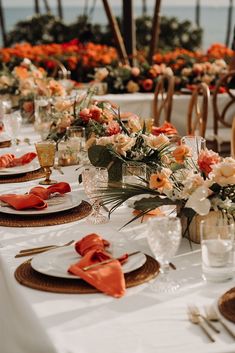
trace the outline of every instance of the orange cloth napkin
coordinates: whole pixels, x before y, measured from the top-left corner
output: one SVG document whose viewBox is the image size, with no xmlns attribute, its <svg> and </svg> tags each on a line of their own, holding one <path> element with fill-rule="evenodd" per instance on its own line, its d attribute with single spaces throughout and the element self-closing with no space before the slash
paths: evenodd
<svg viewBox="0 0 235 353">
<path fill-rule="evenodd" d="M 160 127 L 153 126 L 152 129 L 152 134 L 155 135 L 163 134 L 170 135 L 177 135 L 178 133 L 175 127 L 171 124 L 167 122 L 163 122 L 165 123 Z"/>
<path fill-rule="evenodd" d="M 159 209 L 160 208 L 156 208 L 148 212 L 142 216 L 141 217 L 141 222 L 147 221 L 150 218 L 154 217 L 158 217 L 161 216 L 159 217 L 165 216 L 164 212 Z M 141 211 L 136 209 L 132 211 L 133 215 L 137 216 L 141 214 Z"/>
<path fill-rule="evenodd" d="M 33 208 L 39 209 L 43 209 L 47 207 L 47 203 L 43 200 L 47 200 L 51 194 L 55 193 L 59 193 L 63 194 L 71 191 L 70 185 L 65 182 L 61 182 L 50 186 L 46 188 L 39 186 L 31 189 L 28 194 L 21 195 L 13 194 L 6 194 L 0 195 L 0 200 L 8 204 L 12 207 L 18 210 L 28 209 Z"/>
<path fill-rule="evenodd" d="M 14 209 L 19 210 L 34 208 L 37 209 L 43 209 L 47 207 L 47 204 L 44 200 L 37 196 L 32 194 L 21 195 L 13 194 L 6 194 L 4 195 L 0 195 L 0 200 L 8 204 L 14 208 Z"/>
<path fill-rule="evenodd" d="M 6 168 L 11 167 L 24 165 L 30 163 L 37 155 L 37 154 L 33 152 L 29 152 L 18 158 L 14 157 L 16 156 L 12 154 L 7 154 L 0 156 L 0 168 Z"/>
<path fill-rule="evenodd" d="M 32 188 L 29 192 L 29 194 L 33 194 L 36 195 L 44 200 L 47 200 L 50 196 L 51 194 L 58 193 L 63 194 L 67 193 L 71 191 L 70 185 L 68 183 L 64 182 L 61 182 L 50 186 L 46 188 L 39 186 Z"/>
<path fill-rule="evenodd" d="M 119 259 L 115 259 L 107 264 L 99 265 L 86 271 L 82 268 L 112 258 L 111 254 L 105 251 L 105 247 L 109 247 L 109 242 L 104 239 L 100 236 L 94 233 L 93 233 L 86 236 L 75 244 L 75 248 L 78 253 L 83 257 L 79 262 L 74 264 L 69 267 L 68 272 L 78 276 L 99 290 L 109 295 L 113 296 L 117 298 L 122 297 L 125 293 L 125 279 L 122 270 L 121 264 L 127 260 L 128 256 L 129 255 L 125 254 Z"/>
</svg>

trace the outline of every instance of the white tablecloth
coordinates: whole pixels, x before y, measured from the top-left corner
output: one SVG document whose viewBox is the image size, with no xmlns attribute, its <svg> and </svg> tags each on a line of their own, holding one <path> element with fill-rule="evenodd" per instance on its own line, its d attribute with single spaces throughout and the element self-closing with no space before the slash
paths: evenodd
<svg viewBox="0 0 235 353">
<path fill-rule="evenodd" d="M 184 352 L 225 353 L 235 352 L 235 341 L 221 328 L 221 334 L 216 335 L 216 343 L 210 343 L 199 327 L 190 323 L 187 318 L 186 312 L 188 304 L 193 303 L 202 308 L 206 305 L 215 303 L 221 294 L 235 285 L 234 280 L 220 284 L 210 284 L 203 281 L 201 277 L 201 259 L 199 247 L 194 244 L 191 251 L 188 240 L 183 239 L 178 256 L 172 259 L 178 270 L 171 272 L 171 276 L 181 284 L 181 289 L 173 295 L 160 295 L 151 290 L 149 283 L 128 289 L 126 295 L 120 299 L 115 299 L 104 294 L 74 295 L 50 293 L 31 289 L 21 285 L 14 279 L 14 271 L 19 264 L 26 260 L 25 258 L 14 259 L 14 256 L 20 249 L 48 244 L 63 243 L 72 239 L 76 240 L 91 232 L 95 232 L 112 241 L 117 241 L 125 246 L 128 251 L 135 249 L 150 254 L 145 235 L 147 225 L 137 223 L 130 225 L 120 233 L 119 229 L 131 216 L 131 209 L 122 206 L 118 212 L 113 214 L 109 223 L 97 226 L 88 225 L 84 220 L 57 226 L 30 228 L 16 228 L 0 227 L 0 310 L 1 314 L 0 327 L 0 353 L 9 353 L 134 353 L 180 353 Z M 82 189 L 78 185 L 76 167 L 66 167 L 64 177 L 55 170 L 52 176 L 59 181 L 65 180 L 70 182 L 73 190 L 85 197 Z M 8 184 L 0 185 L 1 193 L 17 188 L 29 188 L 39 182 L 37 180 L 22 184 Z M 24 147 L 19 153 L 28 150 L 32 150 L 32 147 Z"/>
<path fill-rule="evenodd" d="M 97 96 L 97 99 L 107 100 L 116 104 L 119 106 L 122 112 L 132 112 L 145 119 L 145 120 L 153 117 L 153 103 L 154 93 L 130 93 L 128 94 L 109 94 L 101 96 Z M 185 94 L 175 94 L 173 97 L 173 102 L 171 120 L 172 124 L 176 127 L 180 135 L 182 136 L 186 135 L 187 129 L 187 114 L 189 102 L 191 95 Z M 208 114 L 207 129 L 211 130 L 207 136 L 211 138 L 213 135 L 213 130 L 212 132 L 213 123 L 212 96 L 209 103 Z M 228 94 L 220 94 L 218 100 L 218 101 L 222 108 L 228 100 Z M 232 105 L 229 111 L 229 117 L 233 117 L 235 114 L 235 105 Z"/>
</svg>

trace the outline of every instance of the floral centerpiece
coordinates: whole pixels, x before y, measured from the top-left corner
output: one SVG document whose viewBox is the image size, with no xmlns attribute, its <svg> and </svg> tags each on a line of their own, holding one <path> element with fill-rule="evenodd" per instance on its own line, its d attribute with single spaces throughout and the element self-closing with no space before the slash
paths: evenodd
<svg viewBox="0 0 235 353">
<path fill-rule="evenodd" d="M 109 102 L 98 101 L 93 99 L 94 91 L 88 90 L 86 93 L 76 96 L 71 100 L 65 100 L 54 104 L 54 110 L 52 116 L 49 135 L 48 138 L 58 141 L 66 137 L 66 131 L 71 126 L 83 126 L 86 130 L 87 138 L 92 138 L 88 143 L 92 143 L 93 136 L 110 136 L 119 133 L 120 129 L 120 125 L 117 121 L 119 112 L 113 108 Z"/>
<path fill-rule="evenodd" d="M 134 203 L 134 208 L 140 212 L 134 219 L 144 215 L 160 206 L 167 205 L 175 206 L 177 214 L 183 220 L 184 226 L 184 235 L 190 236 L 191 226 L 196 217 L 206 217 L 213 212 L 221 212 L 222 216 L 234 220 L 235 218 L 235 160 L 230 157 L 222 158 L 216 153 L 210 150 L 201 151 L 197 163 L 191 159 L 191 150 L 185 145 L 180 145 L 168 151 L 167 158 L 164 158 L 165 165 L 159 165 L 158 169 L 151 174 L 148 181 L 146 179 L 146 185 L 111 183 L 109 189 L 103 190 L 102 197 L 105 205 L 111 205 L 111 213 L 125 201 L 134 196 L 141 195 L 144 197 Z"/>
<path fill-rule="evenodd" d="M 47 72 L 41 67 L 36 67 L 29 59 L 25 59 L 11 71 L 5 66 L 3 70 L 0 73 L 0 94 L 9 94 L 13 102 L 13 107 L 15 108 L 20 107 L 22 115 L 29 122 L 34 121 L 34 99 L 40 97 L 44 97 L 48 98 L 53 97 L 64 97 L 69 94 L 72 88 L 74 88 L 74 84 L 71 85 L 66 89 L 61 82 L 56 80 L 52 77 L 48 77 Z"/>
<path fill-rule="evenodd" d="M 164 64 L 160 64 L 150 65 L 147 62 L 143 63 L 140 62 L 137 66 L 132 67 L 128 65 L 123 65 L 115 61 L 112 65 L 108 65 L 105 67 L 96 69 L 94 77 L 95 82 L 103 82 L 107 83 L 107 89 L 109 93 L 125 93 L 146 92 L 150 92 L 154 91 L 159 75 L 165 74 L 169 75 L 173 75 L 172 69 Z"/>
<path fill-rule="evenodd" d="M 163 128 L 159 131 L 159 135 L 155 130 L 153 134 L 147 130 L 145 125 L 138 116 L 130 114 L 125 125 L 119 117 L 115 123 L 119 123 L 119 129 L 116 129 L 116 133 L 109 136 L 105 136 L 101 137 L 97 136 L 92 138 L 89 142 L 88 149 L 88 157 L 93 165 L 108 168 L 110 180 L 120 181 L 122 177 L 122 164 L 132 161 L 130 162 L 145 164 L 147 168 L 147 174 L 149 174 L 160 166 L 164 166 L 169 161 L 168 157 L 172 148 L 170 140 L 167 135 L 163 133 Z M 166 125 L 166 130 L 172 133 L 173 128 L 169 128 L 170 123 Z"/>
</svg>

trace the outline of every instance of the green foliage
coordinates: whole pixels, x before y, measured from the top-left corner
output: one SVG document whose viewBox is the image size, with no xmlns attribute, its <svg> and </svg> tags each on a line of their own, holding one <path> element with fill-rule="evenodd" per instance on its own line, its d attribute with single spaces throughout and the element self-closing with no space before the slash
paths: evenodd
<svg viewBox="0 0 235 353">
<path fill-rule="evenodd" d="M 17 23 L 12 31 L 7 34 L 7 44 L 11 45 L 15 43 L 28 42 L 32 44 L 51 43 L 61 43 L 69 41 L 74 38 L 78 38 L 82 43 L 90 41 L 95 43 L 111 45 L 114 45 L 114 37 L 109 25 L 93 24 L 90 21 L 88 16 L 84 15 L 79 16 L 75 22 L 70 24 L 65 23 L 57 17 L 50 14 L 44 15 L 35 15 L 28 19 Z M 171 50 L 180 47 L 190 50 L 194 50 L 201 45 L 202 37 L 202 29 L 193 27 L 190 21 L 179 22 L 176 17 L 169 18 L 162 16 L 160 28 L 160 38 L 159 47 L 165 50 Z M 143 16 L 136 19 L 136 32 L 138 49 L 144 49 L 149 45 L 151 38 L 152 17 L 148 16 Z M 117 17 L 120 29 L 122 29 L 122 21 Z"/>
<path fill-rule="evenodd" d="M 123 163 L 119 158 L 115 158 L 107 147 L 99 145 L 95 145 L 95 146 L 90 147 L 88 151 L 88 156 L 91 163 L 95 166 L 100 167 L 104 167 L 108 168 L 109 176 L 109 180 L 113 181 L 117 181 L 121 180 L 122 174 L 122 163 Z"/>
</svg>

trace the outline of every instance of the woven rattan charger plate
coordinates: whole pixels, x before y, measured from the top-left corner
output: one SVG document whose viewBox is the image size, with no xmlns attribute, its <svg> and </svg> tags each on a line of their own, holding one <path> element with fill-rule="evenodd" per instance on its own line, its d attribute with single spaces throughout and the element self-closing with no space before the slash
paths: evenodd
<svg viewBox="0 0 235 353">
<path fill-rule="evenodd" d="M 12 214 L 0 213 L 0 226 L 13 227 L 32 227 L 49 226 L 63 224 L 79 220 L 89 215 L 92 209 L 91 205 L 87 201 L 82 201 L 79 205 L 71 209 L 64 211 L 56 213 L 30 216 L 24 216 Z"/>
<path fill-rule="evenodd" d="M 30 260 L 28 260 L 20 265 L 15 272 L 15 277 L 18 282 L 23 285 L 31 288 L 43 291 L 59 293 L 76 294 L 82 294 L 95 293 L 99 291 L 81 279 L 67 279 L 54 277 L 45 275 L 40 273 L 36 271 L 31 267 Z M 142 284 L 150 280 L 158 275 L 160 267 L 159 263 L 154 259 L 146 254 L 146 260 L 145 264 L 138 269 L 124 275 L 125 276 L 126 286 L 128 288 Z"/>
<path fill-rule="evenodd" d="M 22 174 L 14 175 L 8 175 L 0 176 L 0 184 L 24 182 L 33 180 L 38 179 L 45 177 L 45 173 L 40 167 L 40 169 Z"/>
<path fill-rule="evenodd" d="M 219 310 L 222 315 L 227 319 L 235 323 L 235 288 L 232 288 L 221 296 L 218 303 Z"/>
</svg>

